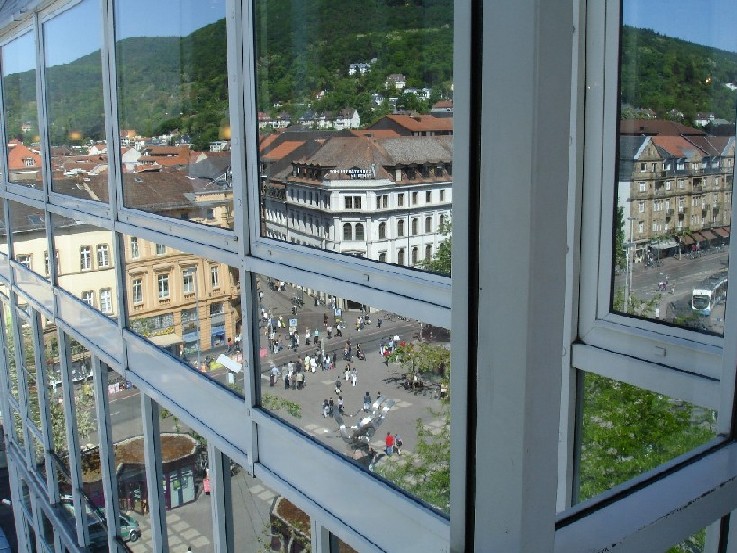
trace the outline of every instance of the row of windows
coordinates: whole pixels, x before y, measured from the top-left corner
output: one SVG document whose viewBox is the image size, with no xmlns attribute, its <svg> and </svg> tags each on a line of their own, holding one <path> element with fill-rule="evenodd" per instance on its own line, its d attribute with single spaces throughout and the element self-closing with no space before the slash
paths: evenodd
<svg viewBox="0 0 737 553">
<path fill-rule="evenodd" d="M 182 291 L 184 295 L 197 293 L 196 275 L 197 273 L 195 268 L 186 268 L 182 270 Z M 170 273 L 160 273 L 156 275 L 158 297 L 161 301 L 170 297 Z M 144 301 L 143 290 L 143 278 L 139 277 L 134 277 L 131 282 L 131 286 L 132 300 L 134 304 L 139 304 Z M 210 284 L 213 290 L 220 288 L 220 275 L 219 266 L 210 266 Z"/>
<path fill-rule="evenodd" d="M 365 239 L 364 225 L 361 223 L 343 223 L 343 240 L 352 240 L 361 241 Z M 378 239 L 387 239 L 387 222 L 380 222 L 378 226 Z M 420 234 L 419 228 L 420 222 L 418 217 L 411 220 L 411 228 L 410 235 L 415 236 Z M 427 216 L 424 221 L 424 233 L 429 234 L 434 233 L 432 226 L 433 217 Z M 396 236 L 401 237 L 405 236 L 405 221 L 400 219 L 396 225 Z M 439 217 L 439 229 L 442 229 L 446 220 L 442 213 Z"/>
<path fill-rule="evenodd" d="M 95 247 L 96 255 L 96 269 L 99 270 L 111 267 L 110 249 L 108 244 L 100 244 Z M 80 246 L 80 271 L 93 271 L 92 246 Z M 33 254 L 16 254 L 14 259 L 31 271 L 33 266 L 32 262 Z M 44 274 L 49 275 L 50 271 L 48 252 L 44 251 Z M 57 269 L 61 275 L 61 268 L 59 264 L 59 253 L 58 250 L 55 254 Z"/>
</svg>

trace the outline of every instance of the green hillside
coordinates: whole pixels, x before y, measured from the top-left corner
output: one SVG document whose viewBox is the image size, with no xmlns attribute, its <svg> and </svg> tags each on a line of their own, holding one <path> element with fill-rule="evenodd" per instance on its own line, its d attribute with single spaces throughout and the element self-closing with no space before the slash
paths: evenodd
<svg viewBox="0 0 737 553">
<path fill-rule="evenodd" d="M 726 87 L 724 83 L 737 83 L 737 54 L 691 43 L 657 34 L 653 31 L 624 27 L 622 34 L 621 75 L 620 91 L 622 104 L 655 110 L 659 117 L 665 117 L 668 111 L 675 109 L 684 113 L 686 122 L 692 122 L 696 112 L 713 112 L 717 117 L 735 121 L 735 105 L 737 94 Z"/>
</svg>

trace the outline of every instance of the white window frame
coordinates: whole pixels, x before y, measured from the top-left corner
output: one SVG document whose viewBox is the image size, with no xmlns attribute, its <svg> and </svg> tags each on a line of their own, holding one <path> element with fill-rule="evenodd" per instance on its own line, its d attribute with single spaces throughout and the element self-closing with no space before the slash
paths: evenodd
<svg viewBox="0 0 737 553">
<path fill-rule="evenodd" d="M 132 302 L 135 304 L 141 304 L 143 301 L 143 279 L 139 277 L 132 279 L 131 285 L 132 297 Z"/>
<path fill-rule="evenodd" d="M 717 432 L 729 432 L 731 412 L 734 401 L 734 369 L 737 353 L 734 341 L 701 334 L 694 331 L 627 317 L 610 312 L 610 292 L 612 268 L 612 229 L 618 125 L 618 101 L 617 78 L 602 78 L 618 74 L 620 23 L 620 2 L 587 4 L 586 23 L 589 37 L 586 41 L 586 87 L 584 167 L 598 167 L 599 171 L 584 171 L 582 198 L 580 304 L 577 334 L 581 341 L 572 347 L 572 364 L 577 369 L 603 375 L 672 397 L 711 407 L 719 411 Z M 653 550 L 664 550 L 669 544 L 684 539 L 710 523 L 717 514 L 698 523 L 694 521 L 705 507 L 697 500 L 737 476 L 737 466 L 726 467 L 716 476 L 709 471 L 712 456 L 708 455 L 679 470 L 673 462 L 657 468 L 651 474 L 662 473 L 660 479 L 631 492 L 630 496 L 650 505 L 650 511 L 628 521 L 610 519 L 607 531 L 596 537 L 598 551 L 614 543 L 610 535 L 616 533 Z M 704 486 L 705 490 L 691 491 L 696 496 L 664 507 L 658 498 L 660 484 L 675 486 L 690 470 Z M 601 509 L 559 532 L 560 536 L 572 535 L 579 531 L 593 538 L 593 529 L 598 519 L 606 520 L 606 513 L 625 513 L 628 501 L 624 499 Z M 730 501 L 719 502 L 720 513 L 725 514 L 737 505 L 733 496 Z M 727 305 L 727 319 L 737 310 L 737 301 Z M 673 529 L 676 520 L 682 523 L 677 533 L 668 533 L 666 526 Z M 574 543 L 561 538 L 561 553 Z M 722 446 L 721 452 L 737 449 L 734 443 Z M 707 544 L 714 536 L 713 526 L 707 536 Z M 640 550 L 635 546 L 624 546 L 625 551 Z M 618 487 L 625 490 L 632 486 L 631 482 Z M 732 244 L 730 256 L 734 259 L 735 249 Z M 707 485 L 707 473 L 712 479 Z M 572 512 L 581 512 L 582 506 Z"/>
<path fill-rule="evenodd" d="M 92 290 L 85 290 L 87 291 L 82 291 L 80 295 L 82 301 L 87 304 L 93 307 L 95 306 L 95 292 Z"/>
<path fill-rule="evenodd" d="M 96 246 L 97 260 L 97 268 L 106 268 L 110 267 L 110 249 L 108 244 L 99 244 Z"/>
<path fill-rule="evenodd" d="M 157 276 L 157 282 L 158 300 L 164 300 L 170 298 L 171 293 L 170 290 L 170 277 L 169 273 L 158 273 Z"/>
<path fill-rule="evenodd" d="M 99 297 L 100 311 L 105 314 L 113 314 L 113 305 L 112 290 L 109 288 L 104 288 L 99 290 Z"/>
<path fill-rule="evenodd" d="M 85 245 L 80 247 L 80 271 L 87 271 L 92 269 L 92 250 L 91 246 Z"/>
</svg>

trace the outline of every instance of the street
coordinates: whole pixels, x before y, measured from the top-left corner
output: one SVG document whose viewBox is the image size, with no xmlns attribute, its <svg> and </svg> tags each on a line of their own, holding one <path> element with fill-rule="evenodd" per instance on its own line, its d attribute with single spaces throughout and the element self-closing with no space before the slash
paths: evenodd
<svg viewBox="0 0 737 553">
<path fill-rule="evenodd" d="M 635 263 L 630 267 L 632 296 L 642 301 L 649 301 L 659 297 L 656 307 L 657 311 L 654 317 L 671 322 L 677 318 L 690 319 L 701 324 L 705 330 L 721 334 L 723 327 L 724 304 L 718 305 L 709 317 L 694 318 L 690 305 L 691 295 L 694 288 L 710 276 L 728 269 L 728 254 L 726 250 L 714 253 L 707 253 L 695 259 L 691 259 L 684 255 L 680 259 L 668 256 L 660 261 L 660 266 L 647 267 L 644 263 Z M 614 289 L 625 289 L 625 272 L 615 275 Z M 667 282 L 667 291 L 658 291 L 659 282 Z M 684 323 L 689 326 L 689 320 Z"/>
</svg>

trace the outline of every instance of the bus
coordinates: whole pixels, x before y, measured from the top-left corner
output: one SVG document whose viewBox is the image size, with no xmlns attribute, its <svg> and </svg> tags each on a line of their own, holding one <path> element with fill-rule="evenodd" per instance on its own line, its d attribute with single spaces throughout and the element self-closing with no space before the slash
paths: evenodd
<svg viewBox="0 0 737 553">
<path fill-rule="evenodd" d="M 726 271 L 711 276 L 693 289 L 691 303 L 693 312 L 703 316 L 709 316 L 714 306 L 726 298 L 728 282 Z"/>
</svg>

